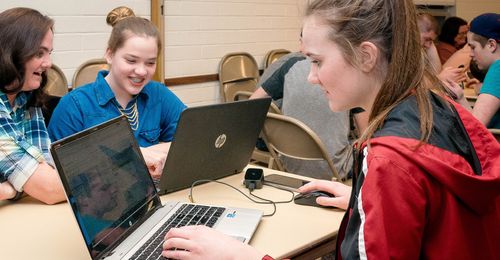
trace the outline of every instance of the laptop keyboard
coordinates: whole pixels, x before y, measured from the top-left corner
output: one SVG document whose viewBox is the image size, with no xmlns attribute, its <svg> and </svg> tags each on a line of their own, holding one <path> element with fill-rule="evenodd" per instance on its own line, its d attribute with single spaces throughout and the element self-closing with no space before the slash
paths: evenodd
<svg viewBox="0 0 500 260">
<path fill-rule="evenodd" d="M 161 254 L 165 234 L 172 228 L 193 225 L 204 225 L 210 227 L 214 225 L 225 210 L 223 207 L 213 207 L 200 205 L 184 204 L 176 212 L 173 216 L 169 218 L 133 256 L 129 259 L 139 260 L 148 259 L 166 259 Z"/>
</svg>

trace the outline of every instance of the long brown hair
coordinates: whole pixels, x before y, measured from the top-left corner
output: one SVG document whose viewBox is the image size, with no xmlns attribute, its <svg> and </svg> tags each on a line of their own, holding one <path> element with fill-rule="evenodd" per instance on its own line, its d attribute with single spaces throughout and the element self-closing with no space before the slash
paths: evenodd
<svg viewBox="0 0 500 260">
<path fill-rule="evenodd" d="M 385 119 L 390 111 L 410 95 L 415 95 L 420 115 L 421 141 L 427 141 L 431 133 L 433 122 L 432 109 L 429 98 L 429 88 L 437 88 L 438 92 L 442 92 L 444 88 L 437 77 L 420 45 L 419 31 L 416 22 L 416 9 L 412 0 L 316 0 L 309 5 L 306 11 L 306 16 L 315 16 L 324 21 L 331 29 L 328 38 L 340 47 L 347 62 L 356 67 L 359 63 L 359 58 L 356 49 L 362 42 L 369 41 L 377 46 L 386 63 L 387 68 L 382 70 L 387 73 L 374 102 L 369 118 L 369 125 L 358 141 L 360 144 L 370 139 L 377 129 L 381 128 Z"/>
<path fill-rule="evenodd" d="M 25 64 L 38 53 L 43 39 L 48 31 L 53 29 L 54 23 L 52 19 L 33 9 L 20 7 L 6 10 L 0 14 L 0 91 L 9 94 L 17 93 L 22 89 L 25 79 Z M 42 75 L 43 79 L 39 88 L 34 90 L 28 106 L 33 105 L 37 106 L 41 105 L 46 96 L 43 89 L 47 81 L 47 76 L 45 71 Z"/>
</svg>

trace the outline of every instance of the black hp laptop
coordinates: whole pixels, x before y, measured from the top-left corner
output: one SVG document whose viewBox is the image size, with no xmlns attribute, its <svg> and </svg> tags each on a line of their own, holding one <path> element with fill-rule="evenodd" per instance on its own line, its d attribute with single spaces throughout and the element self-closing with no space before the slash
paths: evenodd
<svg viewBox="0 0 500 260">
<path fill-rule="evenodd" d="M 126 117 L 122 116 L 66 138 L 54 143 L 50 149 L 64 187 L 68 201 L 73 211 L 92 259 L 160 259 L 164 234 L 172 227 L 188 225 L 207 225 L 247 243 L 260 221 L 263 212 L 257 210 L 170 202 L 162 205 L 129 124 Z M 197 150 L 196 146 L 190 149 Z"/>
<path fill-rule="evenodd" d="M 179 120 L 158 187 L 161 195 L 189 187 L 194 181 L 202 179 L 216 179 L 238 173 L 248 164 L 256 144 L 257 139 L 262 128 L 271 100 L 270 98 L 263 98 L 189 108 L 183 111 Z"/>
</svg>

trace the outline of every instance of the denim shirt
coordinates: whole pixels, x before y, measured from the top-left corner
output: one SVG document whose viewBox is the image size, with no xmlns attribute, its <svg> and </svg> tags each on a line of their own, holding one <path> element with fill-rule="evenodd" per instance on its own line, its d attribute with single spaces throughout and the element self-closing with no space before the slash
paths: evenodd
<svg viewBox="0 0 500 260">
<path fill-rule="evenodd" d="M 106 71 L 100 71 L 97 76 L 96 81 L 78 88 L 63 96 L 53 113 L 48 127 L 50 138 L 54 141 L 107 121 L 121 115 L 118 103 L 110 87 L 104 78 L 109 73 Z M 137 98 L 137 105 L 139 121 L 138 127 L 134 132 L 135 137 L 141 147 L 146 147 L 157 144 L 160 142 L 171 142 L 181 113 L 187 107 L 166 86 L 158 82 L 150 81 L 135 98 L 131 100 L 127 107 L 130 108 Z"/>
</svg>

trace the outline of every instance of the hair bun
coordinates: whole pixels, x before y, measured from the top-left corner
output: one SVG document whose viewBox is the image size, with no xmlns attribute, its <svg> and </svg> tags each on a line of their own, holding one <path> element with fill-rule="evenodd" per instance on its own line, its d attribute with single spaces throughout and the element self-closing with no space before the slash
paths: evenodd
<svg viewBox="0 0 500 260">
<path fill-rule="evenodd" d="M 120 21 L 126 18 L 131 17 L 135 17 L 135 14 L 131 8 L 124 6 L 119 6 L 110 11 L 107 16 L 106 19 L 107 24 L 113 27 Z"/>
</svg>

